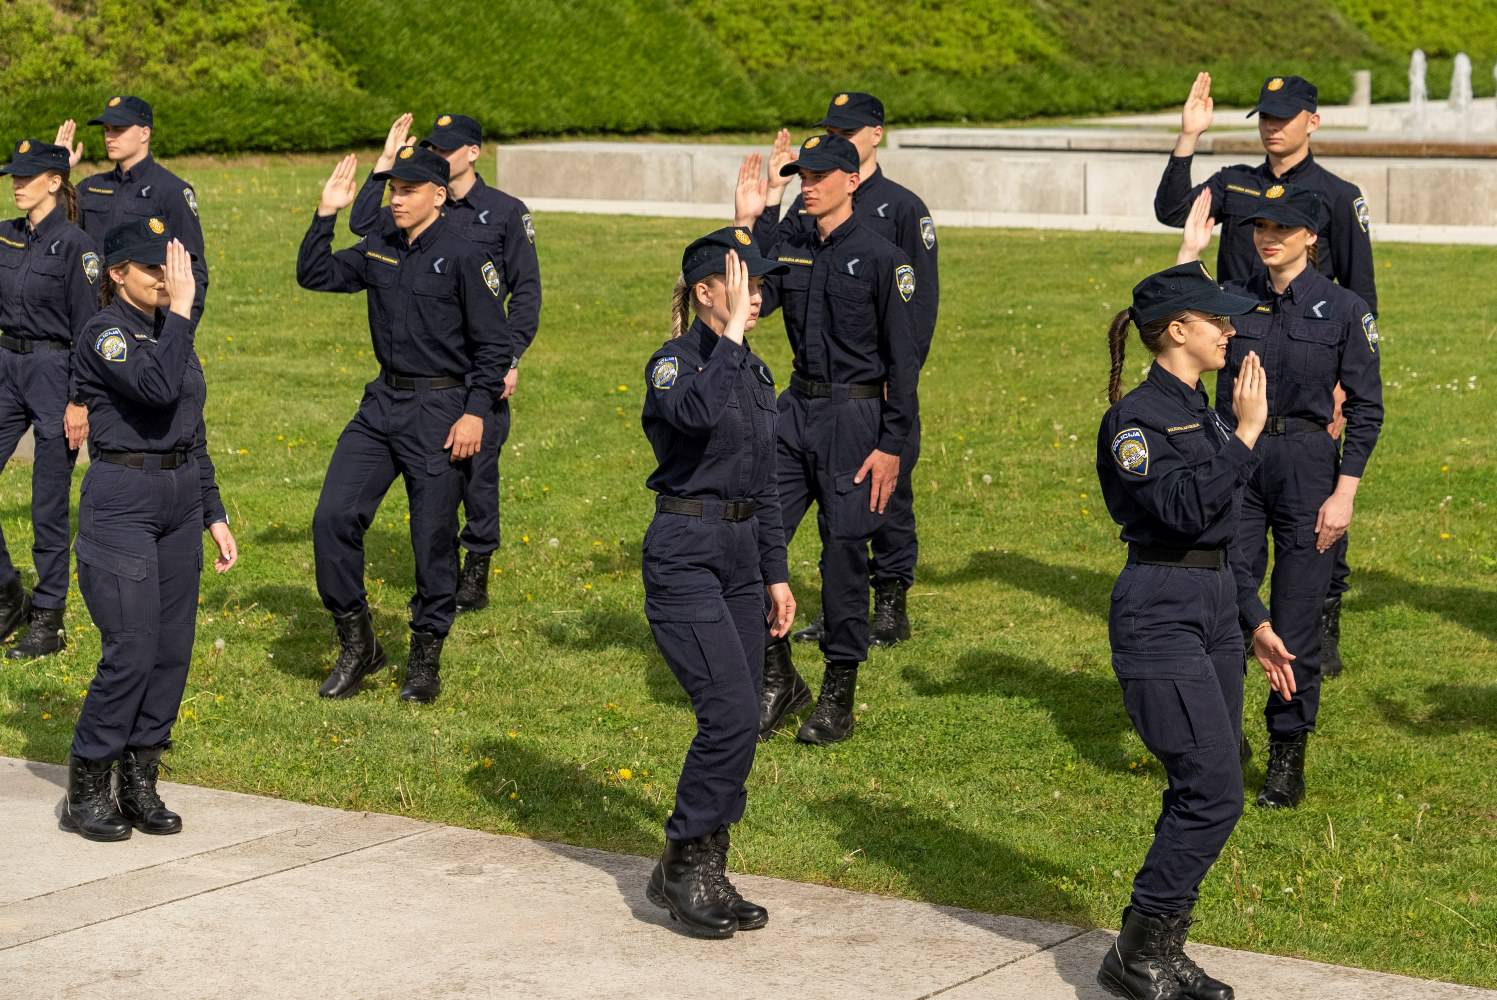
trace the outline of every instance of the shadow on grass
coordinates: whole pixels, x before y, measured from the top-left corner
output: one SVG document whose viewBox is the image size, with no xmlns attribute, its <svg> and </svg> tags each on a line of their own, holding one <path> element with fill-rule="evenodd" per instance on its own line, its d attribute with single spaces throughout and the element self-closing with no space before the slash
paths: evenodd
<svg viewBox="0 0 1497 1000">
<path fill-rule="evenodd" d="M 1106 619 L 1109 609 L 1110 595 L 1116 576 L 1083 567 L 1049 564 L 1017 552 L 978 550 L 970 554 L 965 565 L 953 569 L 924 571 L 919 582 L 935 585 L 996 580 L 1060 602 L 1080 612 Z"/>
<path fill-rule="evenodd" d="M 687 703 L 687 699 L 659 653 L 642 608 L 635 610 L 605 607 L 591 609 L 573 614 L 558 614 L 539 628 L 540 635 L 554 647 L 590 654 L 606 654 L 621 650 L 646 654 L 648 664 L 643 679 L 651 699 L 657 703 L 671 705 Z"/>
<path fill-rule="evenodd" d="M 1050 714 L 1056 729 L 1072 745 L 1077 754 L 1099 768 L 1110 771 L 1126 771 L 1126 754 L 1123 741 L 1133 728 L 1123 707 L 1119 686 L 1110 672 L 1105 676 L 1051 665 L 1007 653 L 977 650 L 962 655 L 947 674 L 938 678 L 922 667 L 906 667 L 903 674 L 918 695 L 933 697 L 956 695 L 997 696 L 1036 703 Z"/>
<path fill-rule="evenodd" d="M 1497 600 L 1490 591 L 1469 587 L 1425 584 L 1409 580 L 1381 570 L 1353 570 L 1351 580 L 1353 591 L 1347 602 L 1347 609 L 1358 613 L 1395 605 L 1404 605 L 1439 616 L 1493 641 L 1497 641 Z"/>
<path fill-rule="evenodd" d="M 1423 709 L 1412 710 L 1403 702 L 1383 694 L 1376 695 L 1375 699 L 1385 719 L 1415 735 L 1430 736 L 1446 736 L 1481 729 L 1497 734 L 1497 684 L 1479 685 L 1442 684 L 1426 686 L 1425 693 L 1428 703 Z"/>
<path fill-rule="evenodd" d="M 275 669 L 293 679 L 320 684 L 331 668 L 337 653 L 337 639 L 331 615 L 323 606 L 312 581 L 307 586 L 265 585 L 248 592 L 244 600 L 275 614 L 282 627 L 280 633 L 267 645 Z M 408 631 L 403 607 L 397 612 L 380 608 L 373 611 L 375 634 L 384 646 L 391 663 L 400 663 L 406 651 Z"/>
</svg>

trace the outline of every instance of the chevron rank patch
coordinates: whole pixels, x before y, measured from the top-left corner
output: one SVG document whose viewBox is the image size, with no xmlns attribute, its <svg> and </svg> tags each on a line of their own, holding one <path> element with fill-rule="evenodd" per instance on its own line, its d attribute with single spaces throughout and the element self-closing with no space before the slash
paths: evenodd
<svg viewBox="0 0 1497 1000">
<path fill-rule="evenodd" d="M 916 286 L 916 281 L 913 267 L 909 265 L 900 265 L 896 270 L 895 274 L 898 291 L 904 301 L 908 302 L 912 299 Z"/>
<path fill-rule="evenodd" d="M 1140 477 L 1147 476 L 1149 457 L 1147 442 L 1141 428 L 1126 428 L 1115 436 L 1111 448 L 1116 463 L 1124 471 Z"/>
<path fill-rule="evenodd" d="M 108 362 L 123 363 L 127 357 L 127 343 L 120 328 L 109 328 L 100 335 L 96 341 L 95 351 Z"/>
<path fill-rule="evenodd" d="M 663 390 L 670 389 L 675 383 L 679 374 L 679 362 L 676 356 L 667 356 L 657 360 L 651 370 L 650 377 L 651 384 L 654 388 Z"/>
</svg>

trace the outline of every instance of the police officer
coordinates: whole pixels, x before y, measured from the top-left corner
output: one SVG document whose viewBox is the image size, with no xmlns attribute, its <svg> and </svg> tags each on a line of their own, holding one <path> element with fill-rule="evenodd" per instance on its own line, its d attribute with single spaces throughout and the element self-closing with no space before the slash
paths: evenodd
<svg viewBox="0 0 1497 1000">
<path fill-rule="evenodd" d="M 794 365 L 789 389 L 779 397 L 778 484 L 787 542 L 812 502 L 820 506 L 822 605 L 827 628 L 819 643 L 827 664 L 816 708 L 796 734 L 804 743 L 828 743 L 846 739 L 853 731 L 852 709 L 858 666 L 866 659 L 868 644 L 869 542 L 881 524 L 918 424 L 919 340 L 911 301 L 918 292 L 915 270 L 903 252 L 860 222 L 853 212 L 853 196 L 860 183 L 858 149 L 845 137 L 828 133 L 806 138 L 796 160 L 780 166 L 781 175 L 800 174 L 802 202 L 815 227 L 783 232 L 765 255 L 790 266 L 786 273 L 765 278 L 763 313 L 782 307 Z M 767 647 L 760 727 L 763 738 L 772 734 L 787 714 L 806 706 L 810 693 L 792 665 L 789 641 L 773 638 Z M 735 217 L 744 226 L 763 214 L 769 181 L 761 175 L 761 155 L 751 154 L 742 165 L 735 195 Z"/>
<path fill-rule="evenodd" d="M 402 699 L 428 703 L 439 695 L 440 652 L 454 615 L 458 572 L 456 510 L 463 484 L 463 466 L 480 448 L 486 421 L 499 400 L 510 361 L 509 335 L 499 300 L 504 286 L 495 264 L 466 237 L 445 209 L 449 163 L 432 150 L 407 146 L 399 151 L 393 167 L 374 176 L 392 184 L 391 215 L 352 248 L 330 252 L 336 213 L 354 201 L 356 157 L 347 155 L 330 175 L 297 259 L 297 278 L 303 288 L 335 292 L 366 291 L 371 337 L 382 372 L 367 385 L 359 409 L 340 437 L 328 469 L 313 524 L 317 585 L 325 606 L 334 616 L 341 652 L 319 693 L 337 699 L 356 693 L 363 678 L 385 664 L 385 652 L 374 636 L 363 580 L 363 538 L 386 491 L 398 474 L 405 480 L 416 569 L 416 594 L 410 606 L 412 638 Z"/>
<path fill-rule="evenodd" d="M 761 307 L 761 278 L 789 269 L 760 255 L 746 228 L 724 228 L 692 242 L 685 250 L 673 308 L 673 335 L 648 361 L 642 422 L 658 464 L 645 485 L 657 493 L 656 513 L 642 545 L 645 610 L 658 647 L 691 701 L 699 724 L 678 781 L 675 807 L 665 826 L 666 847 L 648 882 L 647 895 L 694 935 L 719 938 L 766 925 L 768 911 L 742 899 L 726 876 L 730 826 L 742 818 L 757 739 L 767 601 L 771 636 L 783 637 L 795 619 L 776 484 L 776 410 L 773 376 L 744 340 Z"/>
<path fill-rule="evenodd" d="M 29 600 L 29 624 L 20 641 L 6 652 L 7 659 L 32 658 L 58 652 L 66 642 L 63 618 L 69 583 L 69 503 L 73 456 L 64 432 L 64 410 L 69 400 L 72 345 L 87 321 L 98 311 L 98 283 L 102 266 L 96 243 L 77 226 L 77 198 L 70 181 L 67 149 L 23 138 L 0 173 L 11 175 L 17 207 L 25 214 L 0 225 L 0 464 L 9 458 L 27 427 L 33 430 L 35 443 L 32 482 L 33 557 L 38 582 Z M 10 635 L 27 615 L 28 601 L 1 535 L 0 538 L 0 639 Z"/>
<path fill-rule="evenodd" d="M 853 213 L 860 223 L 902 249 L 914 267 L 918 285 L 911 303 L 914 312 L 920 365 L 928 358 L 936 322 L 939 297 L 937 234 L 929 210 L 917 195 L 884 175 L 876 159 L 884 133 L 885 112 L 882 102 L 872 94 L 853 92 L 833 96 L 819 125 L 850 140 L 858 152 L 861 181 L 853 197 Z M 905 594 L 913 583 L 918 547 L 912 489 L 914 467 L 919 455 L 920 435 L 918 422 L 902 456 L 900 479 L 872 543 L 872 571 L 874 590 L 874 612 L 869 645 L 888 646 L 910 637 Z M 806 212 L 802 198 L 797 197 L 782 220 L 778 212 L 788 180 L 777 171 L 794 158 L 787 131 L 780 130 L 770 158 L 770 184 L 765 211 L 753 222 L 756 239 L 764 246 L 777 242 L 782 230 L 813 229 L 815 219 Z M 794 634 L 796 641 L 819 642 L 825 623 L 820 614 L 812 624 Z"/>
<path fill-rule="evenodd" d="M 500 541 L 499 488 L 499 453 L 510 432 L 510 398 L 516 389 L 520 359 L 536 337 L 541 305 L 541 287 L 533 219 L 524 203 L 503 191 L 487 185 L 474 168 L 481 154 L 482 128 L 472 117 L 443 113 L 420 143 L 448 160 L 450 171 L 446 209 L 453 227 L 486 252 L 501 273 L 513 355 L 496 411 L 486 416 L 483 446 L 465 468 L 463 502 L 465 521 L 459 541 L 466 552 L 457 594 L 458 614 L 487 607 L 490 560 Z M 379 226 L 384 183 L 371 176 L 361 188 L 350 213 L 350 228 L 360 236 Z M 374 172 L 388 171 L 409 141 L 410 114 L 395 119 Z"/>
<path fill-rule="evenodd" d="M 1293 666 L 1298 694 L 1291 702 L 1271 692 L 1265 710 L 1271 748 L 1265 780 L 1256 802 L 1263 807 L 1294 807 L 1303 798 L 1306 743 L 1318 714 L 1321 670 L 1321 613 L 1338 543 L 1351 521 L 1356 493 L 1384 419 L 1379 368 L 1379 331 L 1372 310 L 1357 294 L 1332 282 L 1312 265 L 1326 209 L 1317 191 L 1284 184 L 1269 184 L 1254 207 L 1245 210 L 1238 228 L 1249 232 L 1267 269 L 1245 280 L 1226 283 L 1227 289 L 1265 303 L 1242 318 L 1219 382 L 1217 406 L 1226 417 L 1224 400 L 1247 352 L 1262 358 L 1271 403 L 1260 466 L 1247 484 L 1233 557 L 1246 630 L 1270 620 L 1296 656 Z M 1194 257 L 1209 243 L 1212 223 L 1209 196 L 1202 192 L 1187 221 L 1181 257 Z M 1341 452 L 1324 430 L 1332 418 L 1333 390 L 1338 384 L 1345 388 L 1346 443 Z M 1257 596 L 1269 561 L 1265 534 L 1272 532 L 1275 552 L 1268 608 Z"/>
<path fill-rule="evenodd" d="M 1111 360 L 1108 398 L 1113 404 L 1101 421 L 1097 442 L 1097 470 L 1104 500 L 1128 547 L 1128 558 L 1112 593 L 1109 629 L 1112 662 L 1129 716 L 1146 747 L 1164 766 L 1169 780 L 1152 844 L 1135 880 L 1119 935 L 1102 962 L 1097 982 L 1111 994 L 1132 1000 L 1231 1000 L 1233 989 L 1208 976 L 1185 955 L 1184 946 L 1201 882 L 1230 835 L 1242 812 L 1242 772 L 1238 759 L 1243 691 L 1243 667 L 1237 586 L 1228 565 L 1238 497 L 1254 467 L 1269 407 L 1257 354 L 1247 354 L 1230 398 L 1235 432 L 1211 409 L 1199 377 L 1224 365 L 1234 319 L 1257 306 L 1253 299 L 1225 293 L 1198 262 L 1179 265 L 1146 278 L 1133 288 L 1132 307 L 1117 314 L 1108 332 Z M 1253 638 L 1271 685 L 1289 697 L 1294 687 L 1284 646 L 1266 622 Z M 1121 376 L 1130 322 L 1154 358 L 1146 380 L 1121 399 Z"/>
<path fill-rule="evenodd" d="M 1201 72 L 1194 83 L 1182 114 L 1182 129 L 1156 192 L 1155 215 L 1162 224 L 1182 227 L 1196 197 L 1202 189 L 1212 191 L 1212 213 L 1223 226 L 1217 261 L 1218 278 L 1223 281 L 1245 280 L 1265 269 L 1252 243 L 1251 231 L 1237 226 L 1267 187 L 1278 181 L 1317 191 L 1327 209 L 1319 229 L 1317 269 L 1360 297 L 1376 316 L 1377 302 L 1367 201 L 1358 188 L 1322 167 L 1310 151 L 1310 136 L 1319 128 L 1318 91 L 1313 84 L 1297 76 L 1269 77 L 1263 84 L 1258 102 L 1248 116 L 1257 115 L 1266 158 L 1260 166 L 1238 165 L 1222 169 L 1198 186 L 1191 187 L 1190 167 L 1199 137 L 1211 126 L 1213 102 L 1210 95 L 1211 75 Z M 1349 577 L 1344 536 L 1336 550 L 1332 582 L 1322 613 L 1325 676 L 1339 675 L 1342 665 L 1339 649 L 1341 603 Z M 1327 430 L 1340 439 L 1343 426 L 1339 407 L 1345 396 L 1339 387 L 1334 418 Z"/>
<path fill-rule="evenodd" d="M 189 253 L 161 218 L 147 217 L 112 228 L 104 241 L 106 306 L 85 325 L 72 353 L 78 392 L 91 411 L 90 465 L 83 484 L 75 549 L 80 590 L 101 636 L 102 654 L 82 707 L 71 747 L 68 794 L 61 827 L 93 840 L 125 840 L 134 828 L 151 835 L 180 832 L 182 818 L 166 808 L 157 791 L 157 775 L 181 702 L 191 658 L 203 555 L 201 535 L 206 527 L 218 548 L 215 570 L 228 572 L 238 555 L 208 454 L 203 415 L 206 385 L 194 348 L 194 277 Z M 119 760 L 119 798 L 110 789 L 114 761 Z"/>
</svg>

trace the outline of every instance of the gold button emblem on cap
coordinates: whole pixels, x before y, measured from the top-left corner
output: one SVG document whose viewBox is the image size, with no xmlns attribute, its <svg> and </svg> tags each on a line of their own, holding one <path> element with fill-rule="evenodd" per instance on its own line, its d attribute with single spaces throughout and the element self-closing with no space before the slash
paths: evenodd
<svg viewBox="0 0 1497 1000">
<path fill-rule="evenodd" d="M 398 155 L 400 159 L 410 159 L 414 154 L 414 148 L 410 146 L 407 146 L 402 148 Z"/>
<path fill-rule="evenodd" d="M 820 136 L 813 136 L 805 141 L 803 148 L 806 149 L 811 149 L 816 147 L 820 142 Z"/>
<path fill-rule="evenodd" d="M 849 96 L 846 92 L 841 94 L 837 95 L 833 102 L 835 106 L 841 107 L 846 105 L 849 101 Z"/>
<path fill-rule="evenodd" d="M 436 124 L 439 126 L 449 126 L 452 122 L 452 116 L 444 114 L 438 118 Z"/>
<path fill-rule="evenodd" d="M 17 147 L 17 152 L 23 154 L 29 152 L 31 145 L 29 140 L 22 140 Z"/>
<path fill-rule="evenodd" d="M 1276 199 L 1282 197 L 1285 193 L 1285 188 L 1281 185 L 1275 185 L 1265 190 L 1265 197 L 1269 199 Z"/>
<path fill-rule="evenodd" d="M 746 246 L 750 245 L 752 239 L 744 229 L 736 229 L 734 233 L 735 238 L 739 244 Z"/>
<path fill-rule="evenodd" d="M 148 219 L 148 227 L 155 235 L 162 235 L 165 230 L 165 224 L 158 218 L 153 218 Z"/>
<path fill-rule="evenodd" d="M 123 98 L 116 96 L 109 100 L 108 107 L 114 107 L 118 106 L 121 102 Z"/>
<path fill-rule="evenodd" d="M 1284 79 L 1280 77 L 1275 77 L 1268 81 L 1266 86 L 1269 91 L 1279 91 L 1284 85 Z"/>
</svg>

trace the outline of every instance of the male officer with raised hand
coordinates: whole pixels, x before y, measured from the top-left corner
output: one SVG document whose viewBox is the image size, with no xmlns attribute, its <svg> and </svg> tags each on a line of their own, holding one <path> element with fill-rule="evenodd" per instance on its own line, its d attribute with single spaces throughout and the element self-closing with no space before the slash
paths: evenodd
<svg viewBox="0 0 1497 1000">
<path fill-rule="evenodd" d="M 501 190 L 487 185 L 474 167 L 481 154 L 482 130 L 479 122 L 465 115 L 442 113 L 420 144 L 448 161 L 450 173 L 444 209 L 454 230 L 484 251 L 503 277 L 503 294 L 514 354 L 494 411 L 486 418 L 483 447 L 466 466 L 463 490 L 464 525 L 459 539 L 465 555 L 456 600 L 458 614 L 487 607 L 490 561 L 500 542 L 499 453 L 510 432 L 510 397 L 516 389 L 520 358 L 536 336 L 541 305 L 541 286 L 532 217 L 524 203 Z M 350 229 L 363 236 L 389 220 L 389 210 L 380 208 L 386 184 L 380 175 L 395 166 L 400 150 L 410 144 L 411 115 L 407 113 L 394 120 L 373 172 L 360 189 L 350 215 Z"/>
<path fill-rule="evenodd" d="M 853 213 L 860 223 L 902 249 L 915 269 L 917 284 L 912 303 L 920 365 L 928 358 L 937 318 L 939 291 L 937 236 L 931 215 L 920 197 L 886 176 L 876 160 L 884 135 L 885 109 L 879 98 L 864 92 L 844 92 L 833 96 L 819 125 L 851 142 L 858 154 L 860 182 L 853 196 Z M 870 639 L 871 645 L 892 645 L 910 636 L 905 594 L 913 583 L 918 547 L 911 476 L 919 455 L 920 439 L 918 423 L 902 456 L 901 476 L 885 517 L 872 541 L 872 572 L 874 587 L 874 617 Z M 787 231 L 814 229 L 815 222 L 798 194 L 782 219 L 778 213 L 789 179 L 778 171 L 794 158 L 787 131 L 782 129 L 776 138 L 771 156 L 766 208 L 753 223 L 755 237 L 761 246 L 770 246 Z M 820 641 L 825 616 L 795 634 L 798 641 Z"/>
</svg>

